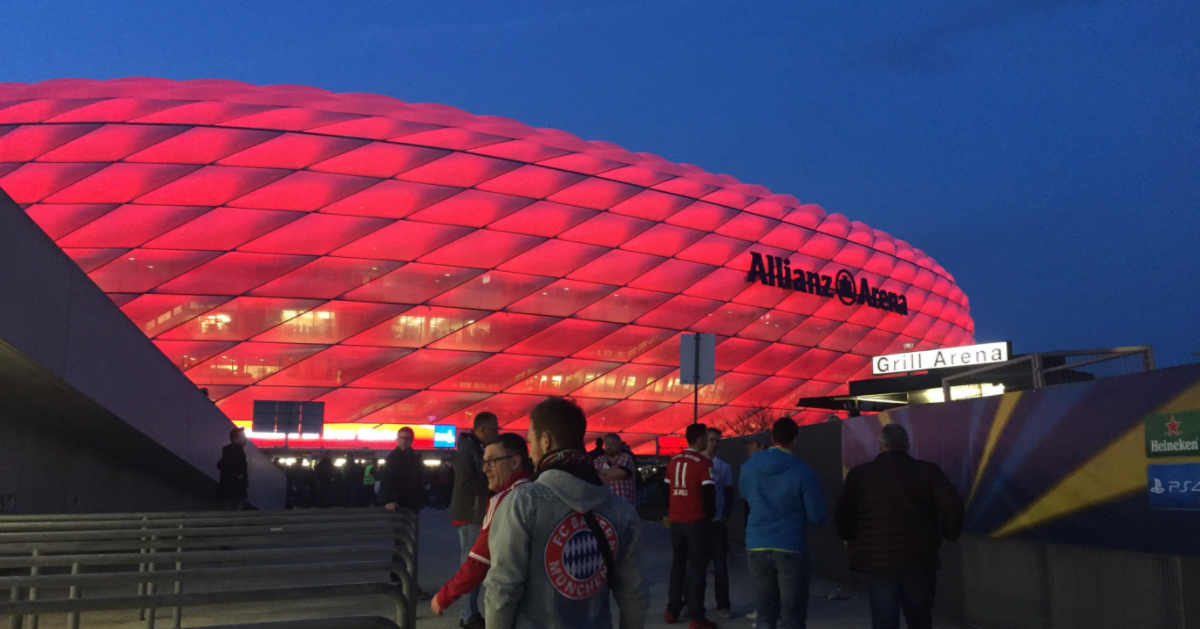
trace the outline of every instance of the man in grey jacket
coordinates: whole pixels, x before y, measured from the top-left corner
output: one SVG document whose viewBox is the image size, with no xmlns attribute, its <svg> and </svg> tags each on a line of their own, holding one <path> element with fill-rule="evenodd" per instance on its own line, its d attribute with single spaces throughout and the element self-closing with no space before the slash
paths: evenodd
<svg viewBox="0 0 1200 629">
<path fill-rule="evenodd" d="M 620 629 L 643 629 L 649 599 L 642 583 L 638 558 L 639 518 L 631 503 L 615 496 L 601 481 L 583 444 L 588 422 L 579 406 L 562 398 L 548 398 L 532 410 L 529 433 L 530 453 L 537 469 L 534 481 L 514 488 L 492 516 L 490 540 L 492 565 L 485 580 L 485 616 L 488 629 L 525 629 L 559 627 L 608 629 L 613 627 L 609 603 L 610 591 L 618 606 Z"/>
<path fill-rule="evenodd" d="M 478 414 L 473 421 L 473 432 L 460 434 L 453 462 L 454 483 L 449 513 L 452 523 L 457 529 L 460 546 L 460 560 L 464 563 L 481 529 L 491 492 L 488 487 L 488 480 L 482 469 L 483 449 L 498 438 L 498 420 L 495 414 L 486 411 Z M 475 589 L 460 600 L 460 627 L 467 629 L 483 629 L 483 618 L 478 609 L 479 590 Z"/>
</svg>

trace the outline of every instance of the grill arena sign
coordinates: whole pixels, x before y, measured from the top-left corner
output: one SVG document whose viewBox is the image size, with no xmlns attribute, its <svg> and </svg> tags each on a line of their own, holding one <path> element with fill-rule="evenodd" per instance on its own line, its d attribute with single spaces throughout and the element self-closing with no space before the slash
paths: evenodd
<svg viewBox="0 0 1200 629">
<path fill-rule="evenodd" d="M 951 367 L 959 367 L 999 363 L 1008 361 L 1011 353 L 1009 342 L 990 343 L 879 356 L 872 358 L 872 374 L 877 375 L 903 373 Z"/>
<path fill-rule="evenodd" d="M 746 279 L 748 283 L 759 282 L 765 285 L 826 297 L 836 297 L 847 306 L 858 304 L 902 315 L 909 315 L 906 296 L 870 286 L 868 279 L 862 278 L 857 284 L 853 273 L 843 268 L 834 277 L 800 269 L 792 269 L 789 260 L 776 256 L 751 252 L 751 265 Z"/>
</svg>

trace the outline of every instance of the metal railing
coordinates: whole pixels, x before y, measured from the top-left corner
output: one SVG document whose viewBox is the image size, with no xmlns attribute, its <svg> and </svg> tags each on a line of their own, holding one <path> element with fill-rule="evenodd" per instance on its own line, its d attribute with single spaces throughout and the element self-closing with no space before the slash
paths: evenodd
<svg viewBox="0 0 1200 629">
<path fill-rule="evenodd" d="M 982 388 L 990 386 L 1003 386 L 1002 392 L 1039 389 L 1048 386 L 1095 380 L 1104 377 L 1123 375 L 1155 369 L 1153 350 L 1150 346 L 1126 347 L 1037 353 L 1021 356 L 1005 362 L 993 364 L 942 378 L 944 401 L 977 397 L 986 394 Z"/>
<path fill-rule="evenodd" d="M 269 511 L 21 516 L 0 517 L 0 589 L 9 589 L 8 601 L 0 601 L 0 615 L 9 615 L 9 629 L 37 629 L 40 614 L 67 614 L 67 629 L 78 629 L 82 612 L 138 609 L 147 629 L 155 628 L 157 609 L 172 608 L 173 627 L 181 628 L 184 608 L 191 606 L 342 598 L 348 596 L 383 596 L 395 603 L 395 627 L 414 629 L 416 616 L 418 520 L 412 511 L 388 512 L 381 509 L 338 509 L 317 511 Z M 333 575 L 355 582 L 332 585 L 228 589 L 229 580 L 295 579 Z M 318 619 L 323 622 L 345 621 L 348 625 L 319 625 L 339 629 L 356 629 L 368 620 L 358 619 Z M 217 591 L 185 592 L 187 585 L 203 584 Z"/>
</svg>

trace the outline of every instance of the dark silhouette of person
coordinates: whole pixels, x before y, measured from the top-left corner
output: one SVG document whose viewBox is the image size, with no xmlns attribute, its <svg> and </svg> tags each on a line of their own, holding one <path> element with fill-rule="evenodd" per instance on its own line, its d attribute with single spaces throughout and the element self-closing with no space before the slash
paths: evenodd
<svg viewBox="0 0 1200 629">
<path fill-rule="evenodd" d="M 419 511 L 425 503 L 424 486 L 422 479 L 423 465 L 419 453 L 412 448 L 414 433 L 410 427 L 402 427 L 397 434 L 397 446 L 387 456 L 381 470 L 376 474 L 380 481 L 379 501 L 389 511 L 405 508 Z"/>
<path fill-rule="evenodd" d="M 243 510 L 248 496 L 248 464 L 244 449 L 247 442 L 244 430 L 240 428 L 235 428 L 229 432 L 230 443 L 223 447 L 221 457 L 218 462 L 219 478 L 218 496 L 222 501 L 224 510 L 237 511 Z"/>
<path fill-rule="evenodd" d="M 328 508 L 332 506 L 334 490 L 334 479 L 335 467 L 333 462 L 331 453 L 325 452 L 320 460 L 316 465 L 314 469 L 314 480 L 316 488 L 318 508 Z"/>
<path fill-rule="evenodd" d="M 343 503 L 349 507 L 360 507 L 367 506 L 364 502 L 361 489 L 365 475 L 365 468 L 355 458 L 354 453 L 348 451 L 345 455 L 347 462 L 343 471 Z"/>
<path fill-rule="evenodd" d="M 901 610 L 909 629 L 930 629 L 936 588 L 936 573 L 940 566 L 938 548 L 943 540 L 955 541 L 961 533 L 965 518 L 963 497 L 935 463 L 918 460 L 909 455 L 910 440 L 907 431 L 897 423 L 883 426 L 879 439 L 880 454 L 872 461 L 856 466 L 848 472 L 836 510 L 837 531 L 850 552 L 852 570 L 867 574 L 873 629 L 899 629 Z"/>
</svg>

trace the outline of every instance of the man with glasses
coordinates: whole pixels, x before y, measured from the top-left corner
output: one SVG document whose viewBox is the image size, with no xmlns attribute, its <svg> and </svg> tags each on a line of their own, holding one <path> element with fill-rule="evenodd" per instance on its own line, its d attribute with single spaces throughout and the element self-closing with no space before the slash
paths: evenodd
<svg viewBox="0 0 1200 629">
<path fill-rule="evenodd" d="M 431 600 L 432 613 L 440 617 L 444 609 L 466 594 L 477 589 L 484 579 L 491 564 L 489 537 L 491 521 L 497 507 L 512 488 L 528 481 L 533 468 L 525 441 L 515 433 L 500 434 L 497 441 L 485 447 L 482 463 L 482 468 L 488 480 L 488 488 L 496 493 L 490 500 L 480 533 L 459 570 Z"/>
<path fill-rule="evenodd" d="M 484 411 L 475 416 L 472 432 L 461 432 L 453 461 L 454 483 L 449 512 L 452 525 L 457 528 L 460 545 L 460 560 L 465 564 L 472 546 L 479 535 L 486 512 L 491 492 L 488 488 L 488 480 L 482 469 L 482 462 L 485 446 L 495 441 L 498 435 L 498 420 L 496 414 Z M 484 622 L 479 610 L 479 590 L 475 589 L 465 596 L 460 613 L 460 627 L 467 629 L 483 629 Z"/>
</svg>

